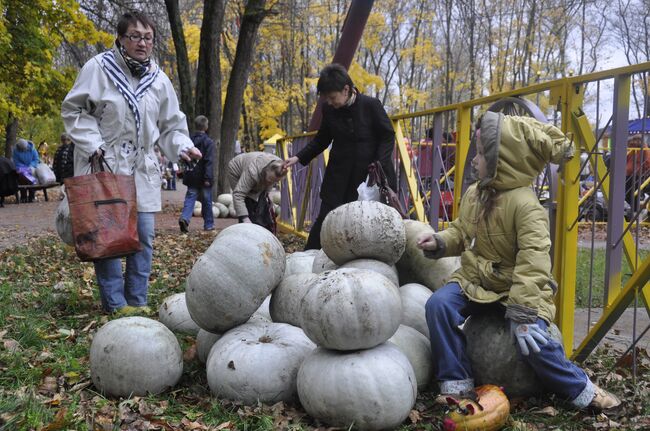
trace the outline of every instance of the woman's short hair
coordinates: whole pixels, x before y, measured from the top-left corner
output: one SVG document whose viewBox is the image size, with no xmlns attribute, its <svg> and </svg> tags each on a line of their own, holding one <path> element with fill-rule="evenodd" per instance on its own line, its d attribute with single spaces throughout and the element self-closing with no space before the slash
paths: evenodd
<svg viewBox="0 0 650 431">
<path fill-rule="evenodd" d="M 202 115 L 200 115 L 194 118 L 194 125 L 197 130 L 204 131 L 208 130 L 209 121 L 207 117 Z"/>
<path fill-rule="evenodd" d="M 335 63 L 326 66 L 321 70 L 317 86 L 317 92 L 320 94 L 325 94 L 343 90 L 347 84 L 352 89 L 354 85 L 346 69 L 342 65 Z"/>
<path fill-rule="evenodd" d="M 19 151 L 26 151 L 29 147 L 29 141 L 26 140 L 21 138 L 22 139 L 18 139 L 17 142 L 16 147 L 17 147 Z"/>
<path fill-rule="evenodd" d="M 60 136 L 60 140 L 63 141 L 70 141 L 71 143 L 71 138 L 69 134 L 65 133 L 62 133 Z"/>
<path fill-rule="evenodd" d="M 139 22 L 146 27 L 150 27 L 154 33 L 154 38 L 156 33 L 156 28 L 154 23 L 148 16 L 141 12 L 137 11 L 131 11 L 123 14 L 118 22 L 116 29 L 118 36 L 125 36 L 129 26 L 131 25 L 135 26 Z"/>
</svg>

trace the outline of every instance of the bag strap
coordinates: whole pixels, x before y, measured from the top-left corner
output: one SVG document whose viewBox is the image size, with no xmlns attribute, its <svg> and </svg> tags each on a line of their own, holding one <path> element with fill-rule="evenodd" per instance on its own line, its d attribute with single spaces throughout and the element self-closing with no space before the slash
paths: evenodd
<svg viewBox="0 0 650 431">
<path fill-rule="evenodd" d="M 103 154 L 100 155 L 94 154 L 90 157 L 91 169 L 91 173 L 103 172 L 107 169 L 110 173 L 114 173 L 111 168 L 105 159 Z"/>
</svg>

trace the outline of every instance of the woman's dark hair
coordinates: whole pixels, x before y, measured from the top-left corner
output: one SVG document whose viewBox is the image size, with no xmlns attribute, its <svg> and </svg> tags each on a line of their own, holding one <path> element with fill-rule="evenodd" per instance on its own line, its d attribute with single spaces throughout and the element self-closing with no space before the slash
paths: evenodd
<svg viewBox="0 0 650 431">
<path fill-rule="evenodd" d="M 125 36 L 129 26 L 131 25 L 135 25 L 139 22 L 146 27 L 149 27 L 153 30 L 155 38 L 156 28 L 154 23 L 148 16 L 141 12 L 137 11 L 130 11 L 132 12 L 127 12 L 122 15 L 116 27 L 117 35 L 120 36 Z"/>
<path fill-rule="evenodd" d="M 347 84 L 352 91 L 354 85 L 346 69 L 342 65 L 335 63 L 326 66 L 321 70 L 317 86 L 317 92 L 320 94 L 325 94 L 337 91 L 342 91 Z"/>
</svg>

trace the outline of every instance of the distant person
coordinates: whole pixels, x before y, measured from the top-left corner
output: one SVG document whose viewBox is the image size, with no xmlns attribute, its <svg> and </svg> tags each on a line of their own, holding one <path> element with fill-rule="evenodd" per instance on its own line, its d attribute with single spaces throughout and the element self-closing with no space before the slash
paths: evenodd
<svg viewBox="0 0 650 431">
<path fill-rule="evenodd" d="M 209 123 L 208 118 L 202 115 L 195 117 L 194 124 L 196 132 L 190 136 L 196 148 L 200 150 L 203 157 L 191 170 L 186 169 L 183 174 L 183 182 L 187 187 L 184 203 L 179 222 L 181 232 L 188 232 L 191 219 L 195 203 L 198 199 L 202 204 L 202 215 L 204 223 L 204 230 L 209 231 L 214 230 L 214 218 L 212 208 L 212 195 L 213 173 L 214 151 L 214 142 L 207 134 Z"/>
<path fill-rule="evenodd" d="M 103 309 L 118 316 L 150 313 L 148 306 L 148 286 L 152 265 L 155 213 L 161 211 L 161 178 L 154 149 L 156 143 L 170 160 L 185 159 L 198 159 L 202 156 L 190 140 L 185 116 L 179 107 L 177 96 L 169 78 L 155 62 L 152 55 L 157 36 L 154 22 L 143 13 L 135 11 L 123 14 L 117 23 L 115 43 L 112 48 L 92 58 L 82 67 L 72 88 L 63 101 L 61 111 L 66 130 L 75 144 L 75 175 L 85 175 L 91 171 L 91 158 L 103 156 L 110 169 L 116 174 L 133 176 L 137 195 L 137 229 L 142 250 L 126 258 L 125 272 L 120 258 L 96 260 L 94 266 Z"/>
<path fill-rule="evenodd" d="M 369 164 L 379 160 L 388 179 L 389 186 L 396 191 L 396 177 L 392 161 L 395 133 L 387 113 L 379 100 L 362 94 L 355 87 L 345 68 L 338 64 L 330 64 L 321 71 L 317 86 L 318 93 L 324 99 L 322 123 L 314 139 L 303 149 L 284 163 L 287 168 L 299 162 L 304 166 L 331 145 L 329 160 L 320 189 L 321 204 L 319 214 L 311 227 L 305 249 L 319 249 L 322 222 L 330 211 L 343 204 L 357 200 L 358 196 L 357 188 L 367 177 Z"/>
<path fill-rule="evenodd" d="M 14 162 L 11 159 L 0 156 L 0 207 L 4 207 L 4 200 L 6 196 L 11 196 L 15 195 L 18 189 L 18 174 L 16 170 Z"/>
<path fill-rule="evenodd" d="M 178 167 L 177 163 L 170 161 L 169 161 L 167 165 L 167 167 L 169 174 L 168 182 L 167 186 L 167 190 L 174 191 L 176 190 L 176 177 L 178 169 Z"/>
<path fill-rule="evenodd" d="M 32 142 L 24 139 L 18 139 L 17 143 L 13 151 L 13 161 L 18 172 L 19 176 L 19 182 L 26 185 L 38 183 L 34 175 L 35 169 L 40 162 L 38 153 Z M 33 202 L 35 197 L 35 192 L 34 188 L 29 190 L 20 190 L 20 198 L 21 202 Z"/>
<path fill-rule="evenodd" d="M 62 184 L 64 179 L 74 176 L 74 144 L 67 133 L 63 133 L 60 137 L 60 144 L 55 153 L 53 163 L 53 169 L 57 182 Z"/>
<path fill-rule="evenodd" d="M 236 215 L 240 223 L 255 223 L 275 233 L 276 231 L 275 213 L 271 202 L 268 193 L 276 182 L 280 181 L 287 173 L 283 160 L 273 154 L 258 151 L 254 152 L 243 153 L 233 158 L 228 165 L 228 177 L 233 193 L 233 199 Z"/>
</svg>

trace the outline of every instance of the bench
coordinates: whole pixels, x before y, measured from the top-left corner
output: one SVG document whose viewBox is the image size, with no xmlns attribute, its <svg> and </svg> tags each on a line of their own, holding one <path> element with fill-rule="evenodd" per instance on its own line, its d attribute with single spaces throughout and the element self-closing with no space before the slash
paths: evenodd
<svg viewBox="0 0 650 431">
<path fill-rule="evenodd" d="M 31 190 L 37 191 L 42 190 L 44 194 L 45 201 L 49 201 L 47 193 L 47 189 L 54 187 L 60 186 L 61 184 L 57 182 L 47 184 L 19 185 L 18 190 L 15 195 L 16 199 L 16 203 L 20 204 L 19 193 L 22 190 L 28 191 Z"/>
</svg>

